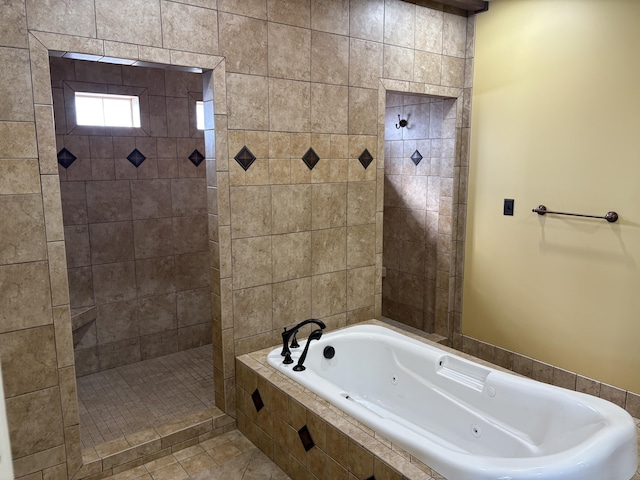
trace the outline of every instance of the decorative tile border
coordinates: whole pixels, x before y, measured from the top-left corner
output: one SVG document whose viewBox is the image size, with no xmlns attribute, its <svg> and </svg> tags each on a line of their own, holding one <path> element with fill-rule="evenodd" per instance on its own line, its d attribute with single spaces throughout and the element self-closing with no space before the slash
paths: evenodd
<svg viewBox="0 0 640 480">
<path fill-rule="evenodd" d="M 309 171 L 313 169 L 320 159 L 320 158 L 314 150 L 313 148 L 309 148 L 306 153 L 302 156 L 302 159 L 309 169 Z"/>
<path fill-rule="evenodd" d="M 145 161 L 146 157 L 136 148 L 127 156 L 127 160 L 137 168 Z"/>
<path fill-rule="evenodd" d="M 245 146 L 238 152 L 234 158 L 239 165 L 246 171 L 247 171 L 249 167 L 253 164 L 256 159 L 255 155 Z"/>
<path fill-rule="evenodd" d="M 359 155 L 358 159 L 362 165 L 366 170 L 373 160 L 373 156 L 370 154 L 369 150 L 365 148 L 365 150 Z"/>
<path fill-rule="evenodd" d="M 66 169 L 78 158 L 70 152 L 67 148 L 62 148 L 57 155 L 57 159 L 59 164 Z"/>
</svg>

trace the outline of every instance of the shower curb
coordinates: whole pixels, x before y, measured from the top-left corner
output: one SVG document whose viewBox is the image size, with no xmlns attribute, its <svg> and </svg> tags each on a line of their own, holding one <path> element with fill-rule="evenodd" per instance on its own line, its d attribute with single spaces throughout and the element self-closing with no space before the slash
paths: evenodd
<svg viewBox="0 0 640 480">
<path fill-rule="evenodd" d="M 189 416 L 181 420 L 164 424 L 101 444 L 94 447 L 82 449 L 82 455 L 83 465 L 73 477 L 73 480 L 100 480 L 136 467 L 223 434 L 237 428 L 236 420 L 215 407 Z"/>
</svg>

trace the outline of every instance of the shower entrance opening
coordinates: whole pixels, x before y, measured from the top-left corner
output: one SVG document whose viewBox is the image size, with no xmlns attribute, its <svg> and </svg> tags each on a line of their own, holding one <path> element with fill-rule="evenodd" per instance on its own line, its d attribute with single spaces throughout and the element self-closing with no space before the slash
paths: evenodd
<svg viewBox="0 0 640 480">
<path fill-rule="evenodd" d="M 82 448 L 90 448 L 145 430 L 214 410 L 211 298 L 206 170 L 204 132 L 196 124 L 196 103 L 203 101 L 203 75 L 186 70 L 94 62 L 51 56 L 50 65 L 69 287 Z M 127 95 L 139 106 L 139 125 L 110 126 L 108 116 L 120 107 L 103 104 L 106 125 L 79 125 L 76 109 L 77 93 L 99 96 Z M 103 108 L 94 102 L 91 109 Z"/>
</svg>

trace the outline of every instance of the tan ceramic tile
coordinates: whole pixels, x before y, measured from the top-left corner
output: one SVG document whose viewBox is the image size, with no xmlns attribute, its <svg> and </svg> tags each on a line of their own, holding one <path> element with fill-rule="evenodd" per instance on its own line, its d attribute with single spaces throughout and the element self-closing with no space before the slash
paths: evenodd
<svg viewBox="0 0 640 480">
<path fill-rule="evenodd" d="M 274 314 L 273 325 L 274 329 L 278 329 L 287 325 L 298 323 L 303 320 L 310 317 L 311 313 L 311 277 L 308 277 L 279 283 L 274 283 L 273 288 L 273 310 Z"/>
<path fill-rule="evenodd" d="M 273 236 L 273 281 L 277 282 L 311 275 L 311 232 L 302 232 Z"/>
<path fill-rule="evenodd" d="M 349 133 L 356 135 L 377 135 L 377 107 L 378 93 L 377 89 L 373 89 L 349 87 Z"/>
<path fill-rule="evenodd" d="M 218 0 L 218 10 L 256 18 L 265 19 L 267 18 L 266 9 L 266 0 Z"/>
<path fill-rule="evenodd" d="M 231 187 L 231 230 L 233 238 L 251 237 L 270 234 L 272 228 L 271 205 L 271 191 L 270 187 L 264 186 L 252 186 L 250 187 Z"/>
<path fill-rule="evenodd" d="M 414 30 L 416 15 L 416 6 L 399 0 L 387 0 L 385 3 L 384 20 L 384 43 L 410 48 L 414 48 Z"/>
<path fill-rule="evenodd" d="M 220 35 L 220 53 L 226 57 L 226 72 L 233 72 L 258 75 L 267 75 L 267 23 L 263 20 L 254 19 L 244 16 L 225 13 L 221 11 L 219 15 Z M 243 38 L 242 42 L 235 41 L 239 35 Z"/>
<path fill-rule="evenodd" d="M 40 177 L 37 159 L 26 159 L 20 160 L 0 159 L 0 194 L 5 195 L 12 195 L 36 193 L 40 190 Z"/>
<path fill-rule="evenodd" d="M 444 12 L 433 9 L 417 7 L 416 15 L 415 49 L 436 53 L 442 53 L 443 41 L 443 22 Z"/>
<path fill-rule="evenodd" d="M 346 228 L 333 228 L 322 230 L 316 230 L 312 232 L 312 271 L 313 275 L 344 270 L 346 267 Z"/>
<path fill-rule="evenodd" d="M 209 287 L 211 279 L 209 274 L 210 258 L 209 251 L 179 255 L 175 256 L 175 285 L 176 291 L 182 291 L 191 289 Z"/>
<path fill-rule="evenodd" d="M 0 103 L 0 119 L 4 121 L 34 121 L 34 115 L 33 101 L 31 93 L 31 76 L 29 66 L 29 52 L 23 49 L 0 47 L 0 61 L 5 67 L 0 74 L 0 81 L 5 87 L 5 92 Z"/>
<path fill-rule="evenodd" d="M 53 339 L 53 329 L 51 325 L 37 328 L 7 333 L 0 335 L 0 342 L 2 353 L 2 363 L 5 381 L 5 393 L 7 397 L 15 396 L 39 389 L 51 387 L 57 384 L 56 375 L 56 354 Z"/>
<path fill-rule="evenodd" d="M 269 85 L 267 77 L 229 73 L 227 76 L 227 85 L 228 111 L 229 113 L 228 124 L 229 129 L 240 129 L 267 130 L 269 122 Z M 235 155 L 238 151 L 234 151 L 231 155 Z"/>
<path fill-rule="evenodd" d="M 457 87 L 464 87 L 464 75 L 465 63 L 464 59 L 452 57 L 442 56 L 442 77 L 441 81 L 442 85 Z"/>
<path fill-rule="evenodd" d="M 348 184 L 347 195 L 347 224 L 351 226 L 361 224 L 375 223 L 375 204 L 376 186 L 375 182 L 353 182 Z"/>
<path fill-rule="evenodd" d="M 414 75 L 414 80 L 417 82 L 421 82 L 435 85 L 439 85 L 441 81 L 442 62 L 443 57 L 438 54 L 415 50 Z"/>
<path fill-rule="evenodd" d="M 0 196 L 0 215 L 4 220 L 5 226 L 0 233 L 0 261 L 4 264 L 42 260 L 46 258 L 45 234 L 42 201 L 39 195 L 25 195 L 15 196 Z"/>
<path fill-rule="evenodd" d="M 352 38 L 350 41 L 349 62 L 349 85 L 352 86 L 377 89 L 379 78 L 383 73 L 383 48 L 382 44 Z"/>
<path fill-rule="evenodd" d="M 177 294 L 177 307 L 178 325 L 179 327 L 201 323 L 205 323 L 211 320 L 211 290 L 207 288 L 196 289 L 179 292 Z"/>
<path fill-rule="evenodd" d="M 153 4 L 139 1 L 133 2 L 118 0 L 114 2 L 105 0 L 97 0 L 95 4 L 95 21 L 99 38 L 114 40 L 122 42 L 152 46 L 162 46 L 161 7 L 159 3 Z"/>
<path fill-rule="evenodd" d="M 171 189 L 172 211 L 174 216 L 203 215 L 207 213 L 206 194 L 206 182 L 205 178 L 183 178 L 181 179 L 175 179 L 171 180 Z M 194 203 L 192 198 L 198 198 L 203 200 L 195 203 Z"/>
<path fill-rule="evenodd" d="M 130 261 L 134 260 L 133 237 L 133 230 L 131 222 L 112 222 L 110 223 L 90 224 L 89 229 L 91 248 L 92 263 L 97 264 Z"/>
<path fill-rule="evenodd" d="M 35 132 L 35 127 L 34 123 L 26 122 L 12 122 L 0 121 L 0 158 L 37 158 L 37 146 Z"/>
<path fill-rule="evenodd" d="M 176 306 L 176 294 L 167 294 L 165 295 L 155 296 L 138 299 L 138 322 L 141 335 L 146 335 L 176 328 L 177 327 Z"/>
<path fill-rule="evenodd" d="M 6 293 L 0 302 L 0 332 L 6 332 L 52 323 L 52 316 L 48 269 L 46 262 L 34 262 L 22 264 L 0 266 L 0 289 Z"/>
<path fill-rule="evenodd" d="M 312 315 L 317 318 L 326 317 L 344 312 L 346 309 L 346 271 L 342 271 L 313 276 L 312 281 Z"/>
<path fill-rule="evenodd" d="M 216 447 L 208 451 L 209 455 L 214 459 L 217 464 L 221 465 L 235 457 L 241 455 L 242 453 L 236 446 L 231 443 L 226 443 Z"/>
<path fill-rule="evenodd" d="M 310 131 L 310 85 L 308 82 L 271 78 L 269 82 L 269 126 L 270 130 L 281 131 Z M 296 155 L 295 154 L 292 147 L 292 155 Z M 304 155 L 303 151 L 300 156 Z"/>
<path fill-rule="evenodd" d="M 163 2 L 162 7 L 162 26 L 163 46 L 171 49 L 205 53 L 214 55 L 218 53 L 218 34 L 217 30 L 218 20 L 216 10 L 171 2 Z M 191 33 L 195 31 L 200 32 L 195 36 Z"/>
<path fill-rule="evenodd" d="M 182 466 L 189 475 L 195 475 L 204 472 L 208 471 L 212 468 L 217 466 L 216 462 L 208 453 L 202 453 L 185 459 L 180 462 Z"/>
<path fill-rule="evenodd" d="M 259 237 L 238 239 L 232 240 L 232 250 L 233 254 L 232 261 L 234 289 L 244 288 L 257 285 L 269 283 L 272 281 L 272 265 L 271 236 Z"/>
<path fill-rule="evenodd" d="M 307 29 L 295 27 L 288 25 L 282 25 L 275 23 L 271 23 L 268 30 L 268 54 L 269 76 L 272 77 L 306 81 L 310 80 L 310 63 L 311 41 L 311 32 Z"/>
<path fill-rule="evenodd" d="M 271 201 L 273 220 L 273 234 L 290 233 L 311 230 L 311 185 L 282 185 L 282 186 L 271 186 Z M 269 205 L 267 200 L 266 204 Z"/>
<path fill-rule="evenodd" d="M 9 425 L 9 430 L 12 441 L 11 447 L 13 456 L 17 458 L 39 451 L 49 449 L 62 444 L 64 439 L 61 410 L 57 409 L 51 409 L 51 405 L 59 405 L 59 389 L 54 387 L 10 398 L 6 402 L 6 406 Z"/>
<path fill-rule="evenodd" d="M 310 3 L 306 0 L 267 0 L 267 13 L 269 21 L 302 27 L 306 28 L 310 28 Z"/>
<path fill-rule="evenodd" d="M 112 264 L 98 265 L 93 267 L 93 276 L 96 304 L 102 304 L 115 301 L 129 300 L 135 298 L 135 274 L 133 262 L 125 262 Z"/>
<path fill-rule="evenodd" d="M 406 48 L 384 45 L 384 61 L 383 76 L 386 78 L 393 78 L 405 80 L 412 80 L 414 71 L 414 50 Z"/>
<path fill-rule="evenodd" d="M 173 223 L 171 218 L 156 218 L 158 219 L 138 220 L 133 223 L 135 257 L 141 259 L 153 257 L 170 255 L 174 253 Z"/>
<path fill-rule="evenodd" d="M 313 132 L 346 134 L 348 131 L 348 88 L 344 86 L 321 84 L 311 84 L 311 129 Z"/>
<path fill-rule="evenodd" d="M 175 463 L 159 469 L 151 473 L 153 480 L 182 480 L 186 479 L 190 476 L 179 463 Z"/>
<path fill-rule="evenodd" d="M 251 336 L 272 330 L 272 285 L 266 285 L 240 290 L 233 291 L 234 325 L 234 338 L 242 338 Z"/>
<path fill-rule="evenodd" d="M 372 265 L 375 261 L 375 224 L 364 224 L 366 225 L 349 226 L 347 229 L 347 268 L 359 267 Z"/>
<path fill-rule="evenodd" d="M 379 42 L 383 42 L 383 37 L 385 4 L 384 0 L 352 0 L 350 3 L 350 13 L 349 17 L 350 23 L 350 35 L 354 37 Z"/>
<path fill-rule="evenodd" d="M 136 300 L 125 302 L 111 303 L 97 306 L 97 317 L 96 321 L 98 341 L 99 344 L 105 344 L 130 338 L 139 336 L 138 320 L 138 308 Z"/>
<path fill-rule="evenodd" d="M 316 31 L 312 31 L 311 42 L 311 81 L 330 84 L 348 85 L 349 61 L 349 39 L 348 37 L 321 32 Z"/>
<path fill-rule="evenodd" d="M 348 2 L 343 2 L 340 6 L 331 0 L 312 0 L 311 5 L 311 29 L 345 35 L 349 35 L 349 7 Z"/>
<path fill-rule="evenodd" d="M 30 29 L 51 32 L 82 36 L 87 37 L 95 37 L 96 31 L 95 12 L 93 2 L 86 0 L 75 3 L 71 5 L 64 2 L 52 2 L 44 5 L 34 0 L 30 0 L 26 3 L 27 9 L 28 25 Z"/>
<path fill-rule="evenodd" d="M 443 55 L 455 57 L 464 58 L 466 52 L 467 30 L 467 18 L 449 13 L 444 13 L 443 24 Z"/>
<path fill-rule="evenodd" d="M 47 243 L 47 248 L 49 263 L 52 302 L 52 306 L 69 305 L 69 289 L 67 275 L 67 266 L 64 242 L 60 241 L 58 242 L 51 242 Z"/>
<path fill-rule="evenodd" d="M 359 478 L 367 478 L 373 474 L 373 455 L 362 446 L 351 440 L 349 442 L 349 470 Z"/>
<path fill-rule="evenodd" d="M 355 268 L 347 271 L 347 309 L 350 310 L 372 306 L 374 302 L 373 293 L 373 288 L 375 272 L 375 265 L 369 267 Z"/>
<path fill-rule="evenodd" d="M 3 33 L 3 45 L 12 47 L 27 48 L 27 29 L 25 4 L 21 2 L 20 4 L 11 4 L 6 6 L 4 13 L 0 21 L 0 29 Z"/>
</svg>

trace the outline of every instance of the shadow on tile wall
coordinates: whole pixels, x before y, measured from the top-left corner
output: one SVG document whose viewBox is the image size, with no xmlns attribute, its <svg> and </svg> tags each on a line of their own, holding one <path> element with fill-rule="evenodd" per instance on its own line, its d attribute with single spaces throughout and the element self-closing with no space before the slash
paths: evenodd
<svg viewBox="0 0 640 480">
<path fill-rule="evenodd" d="M 383 279 L 382 315 L 428 332 L 436 332 L 447 337 L 446 321 L 448 313 L 449 281 L 451 262 L 452 222 L 456 129 L 456 100 L 388 92 L 385 117 L 384 220 L 383 264 L 386 268 L 386 275 Z M 399 125 L 400 120 L 407 120 L 405 128 Z"/>
<path fill-rule="evenodd" d="M 57 150 L 66 154 L 72 162 L 59 167 L 77 376 L 211 343 L 209 263 L 204 134 L 196 127 L 195 101 L 202 101 L 202 78 L 200 74 L 157 68 L 127 66 L 51 57 L 50 61 L 56 132 Z M 75 113 L 75 92 L 85 92 L 136 95 L 140 100 L 141 129 L 77 126 Z"/>
</svg>

